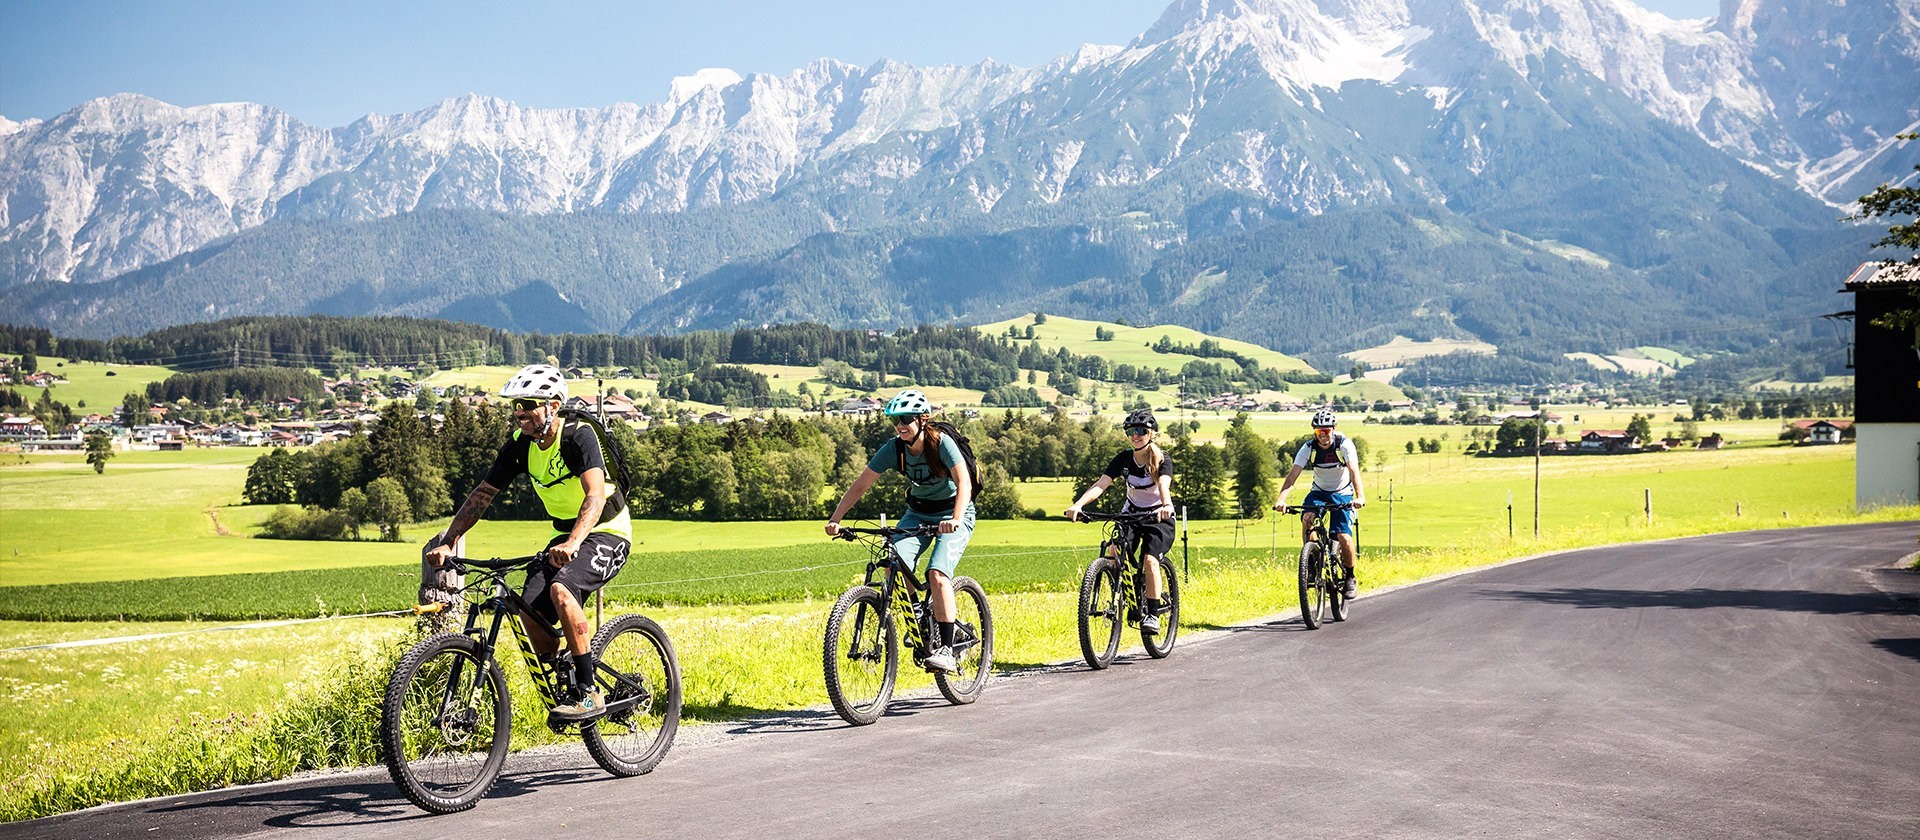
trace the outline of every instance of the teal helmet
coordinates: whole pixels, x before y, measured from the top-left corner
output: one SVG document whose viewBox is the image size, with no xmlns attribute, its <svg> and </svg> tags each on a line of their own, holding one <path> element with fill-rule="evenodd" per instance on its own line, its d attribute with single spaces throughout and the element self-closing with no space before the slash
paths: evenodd
<svg viewBox="0 0 1920 840">
<path fill-rule="evenodd" d="M 921 391 L 909 389 L 901 392 L 890 400 L 883 409 L 883 413 L 890 418 L 905 416 L 925 415 L 931 412 L 932 408 L 930 401 Z"/>
</svg>

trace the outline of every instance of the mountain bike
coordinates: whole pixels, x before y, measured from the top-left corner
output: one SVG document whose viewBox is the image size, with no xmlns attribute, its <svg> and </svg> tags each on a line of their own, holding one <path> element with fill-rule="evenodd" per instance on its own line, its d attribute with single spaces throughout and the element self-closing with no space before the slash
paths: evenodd
<svg viewBox="0 0 1920 840">
<path fill-rule="evenodd" d="M 863 583 L 847 590 L 831 609 L 824 634 L 823 667 L 828 694 L 835 711 L 851 725 L 865 725 L 875 722 L 890 702 L 898 671 L 900 625 L 905 627 L 906 645 L 916 666 L 923 666 L 937 632 L 929 602 L 930 586 L 895 549 L 893 536 L 938 537 L 935 524 L 906 529 L 891 527 L 867 528 L 842 526 L 835 538 L 864 543 L 870 555 Z M 955 672 L 933 675 L 940 692 L 951 703 L 964 706 L 977 700 L 991 671 L 993 643 L 992 614 L 983 588 L 972 578 L 961 576 L 952 578 L 956 624 L 952 649 L 958 668 Z"/>
<path fill-rule="evenodd" d="M 1102 542 L 1099 554 L 1084 571 L 1078 602 L 1078 631 L 1084 660 L 1095 670 L 1105 669 L 1115 659 L 1124 627 L 1139 627 L 1143 608 L 1145 544 L 1136 528 L 1157 520 L 1157 513 L 1100 513 L 1083 511 L 1080 515 L 1083 520 L 1107 522 L 1108 537 Z M 1179 611 L 1178 581 L 1171 560 L 1163 556 L 1157 560 L 1162 574 L 1162 607 L 1155 613 L 1163 617 L 1158 634 L 1140 633 L 1143 644 L 1151 658 L 1164 658 L 1172 651 L 1178 631 Z"/>
<path fill-rule="evenodd" d="M 508 751 L 512 728 L 512 699 L 496 654 L 502 625 L 510 626 L 537 692 L 549 708 L 560 702 L 573 662 L 564 654 L 551 664 L 534 653 L 523 623 L 536 622 L 566 650 L 564 633 L 532 614 L 506 580 L 509 574 L 546 561 L 544 552 L 532 556 L 489 560 L 449 558 L 448 563 L 461 575 L 473 570 L 475 577 L 460 590 L 466 613 L 464 631 L 432 634 L 412 646 L 394 667 L 383 701 L 378 740 L 390 777 L 411 802 L 432 813 L 453 813 L 473 807 L 498 778 Z M 652 771 L 671 747 L 681 712 L 682 686 L 674 651 L 664 631 L 652 619 L 629 613 L 602 623 L 590 645 L 597 658 L 595 681 L 606 697 L 606 713 L 595 719 L 577 723 L 549 717 L 548 726 L 558 733 L 577 731 L 595 761 L 613 776 L 634 776 Z M 437 613 L 447 605 L 431 604 L 414 608 L 420 614 Z"/>
<path fill-rule="evenodd" d="M 1353 504 L 1330 505 L 1317 503 L 1311 505 L 1286 507 L 1283 513 L 1314 517 L 1310 538 L 1303 543 L 1298 564 L 1298 589 L 1303 621 L 1308 630 L 1317 629 L 1328 616 L 1333 621 L 1346 621 L 1348 604 L 1344 588 L 1351 572 L 1339 562 L 1340 551 L 1338 542 L 1328 530 L 1326 514 L 1333 510 L 1354 510 Z"/>
</svg>

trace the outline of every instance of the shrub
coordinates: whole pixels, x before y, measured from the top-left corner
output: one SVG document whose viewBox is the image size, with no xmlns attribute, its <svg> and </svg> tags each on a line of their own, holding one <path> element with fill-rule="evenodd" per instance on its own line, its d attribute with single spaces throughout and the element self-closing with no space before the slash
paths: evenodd
<svg viewBox="0 0 1920 840">
<path fill-rule="evenodd" d="M 351 515 L 345 512 L 328 510 L 313 506 L 298 508 L 290 506 L 281 506 L 260 525 L 260 536 L 271 539 L 318 540 L 346 540 L 352 538 L 355 524 Z"/>
</svg>

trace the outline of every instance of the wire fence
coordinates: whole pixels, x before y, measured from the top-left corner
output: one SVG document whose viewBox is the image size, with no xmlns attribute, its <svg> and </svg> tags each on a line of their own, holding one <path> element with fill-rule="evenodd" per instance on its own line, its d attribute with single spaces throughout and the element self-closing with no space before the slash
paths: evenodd
<svg viewBox="0 0 1920 840">
<path fill-rule="evenodd" d="M 64 641 L 0 649 L 0 653 L 6 653 L 75 648 L 131 643 L 204 634 L 263 630 L 297 625 L 412 614 L 410 607 L 406 609 L 308 618 L 254 622 L 171 632 Z M 821 570 L 865 565 L 869 561 L 862 559 L 707 576 L 666 580 L 607 584 L 602 591 L 643 589 L 777 575 L 797 575 Z M 1079 553 L 1080 548 L 967 554 L 965 558 L 972 560 L 1053 555 Z"/>
</svg>

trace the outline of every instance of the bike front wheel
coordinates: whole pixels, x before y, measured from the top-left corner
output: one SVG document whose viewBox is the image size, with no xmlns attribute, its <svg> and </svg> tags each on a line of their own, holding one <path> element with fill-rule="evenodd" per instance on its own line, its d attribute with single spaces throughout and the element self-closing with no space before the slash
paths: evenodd
<svg viewBox="0 0 1920 840">
<path fill-rule="evenodd" d="M 883 609 L 885 600 L 877 590 L 863 585 L 849 590 L 840 597 L 830 612 L 824 636 L 823 668 L 828 696 L 836 712 L 852 725 L 867 725 L 877 720 L 889 703 L 897 674 L 899 649 L 896 624 Z"/>
<path fill-rule="evenodd" d="M 1083 657 L 1092 670 L 1106 669 L 1115 659 L 1124 622 L 1122 614 L 1118 565 L 1111 557 L 1097 557 L 1085 571 L 1079 594 L 1078 623 L 1079 638 Z"/>
<path fill-rule="evenodd" d="M 1323 565 L 1326 561 L 1319 543 L 1309 541 L 1302 546 L 1298 566 L 1299 598 L 1303 622 L 1308 630 L 1318 629 L 1322 621 L 1322 610 L 1325 604 L 1326 588 L 1322 582 L 1324 574 Z"/>
<path fill-rule="evenodd" d="M 1160 618 L 1160 628 L 1158 634 L 1142 634 L 1144 647 L 1152 658 L 1165 658 L 1173 649 L 1179 628 L 1180 607 L 1178 582 L 1171 559 L 1163 557 L 1158 560 L 1162 578 L 1162 601 L 1165 606 Z"/>
<path fill-rule="evenodd" d="M 953 673 L 937 673 L 935 681 L 941 693 L 953 704 L 969 704 L 975 701 L 983 689 L 991 670 L 993 642 L 992 615 L 983 589 L 973 578 L 959 577 L 953 580 L 956 622 L 954 648 L 957 670 Z"/>
<path fill-rule="evenodd" d="M 598 764 L 613 775 L 626 777 L 648 773 L 656 767 L 671 747 L 681 713 L 682 687 L 674 650 L 664 630 L 649 617 L 623 614 L 602 626 L 591 643 L 598 663 L 595 678 L 607 701 L 608 714 L 582 726 L 581 732 L 586 748 Z"/>
<path fill-rule="evenodd" d="M 461 634 L 441 633 L 418 642 L 401 658 L 390 678 L 383 702 L 379 736 L 384 761 L 392 779 L 408 799 L 426 811 L 442 815 L 472 808 L 497 779 L 509 749 L 511 730 L 511 703 L 502 669 L 492 657 L 482 655 L 476 641 Z"/>
</svg>

